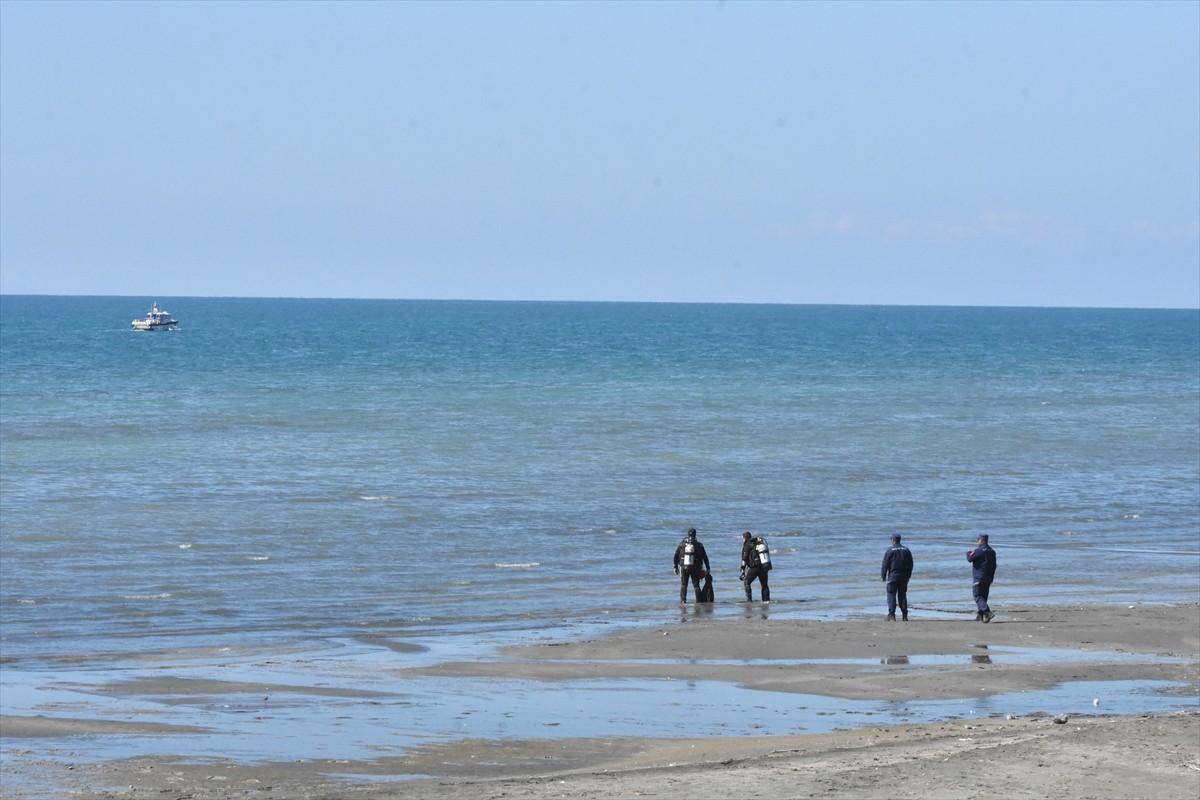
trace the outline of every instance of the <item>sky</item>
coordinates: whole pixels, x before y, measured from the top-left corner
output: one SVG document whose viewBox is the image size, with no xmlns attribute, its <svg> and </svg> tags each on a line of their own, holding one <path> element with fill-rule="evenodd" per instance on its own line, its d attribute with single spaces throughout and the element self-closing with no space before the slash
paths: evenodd
<svg viewBox="0 0 1200 800">
<path fill-rule="evenodd" d="M 0 1 L 0 294 L 210 296 L 1200 308 L 1200 2 L 692 2 L 232 2 Z"/>
</svg>

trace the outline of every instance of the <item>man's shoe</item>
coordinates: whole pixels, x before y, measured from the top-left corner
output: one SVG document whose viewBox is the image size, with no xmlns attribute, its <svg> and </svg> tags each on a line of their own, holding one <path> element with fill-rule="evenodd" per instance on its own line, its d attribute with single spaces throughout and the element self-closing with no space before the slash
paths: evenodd
<svg viewBox="0 0 1200 800">
<path fill-rule="evenodd" d="M 895 621 L 896 619 L 895 614 L 890 612 L 887 616 L 886 621 Z"/>
<path fill-rule="evenodd" d="M 979 622 L 983 620 L 983 612 L 981 612 L 977 611 L 977 613 L 975 617 L 975 621 Z"/>
<path fill-rule="evenodd" d="M 987 623 L 991 621 L 995 617 L 994 613 L 989 610 L 989 611 L 982 613 L 982 622 Z"/>
<path fill-rule="evenodd" d="M 902 615 L 902 621 L 908 622 L 908 617 L 907 612 L 903 612 Z"/>
</svg>

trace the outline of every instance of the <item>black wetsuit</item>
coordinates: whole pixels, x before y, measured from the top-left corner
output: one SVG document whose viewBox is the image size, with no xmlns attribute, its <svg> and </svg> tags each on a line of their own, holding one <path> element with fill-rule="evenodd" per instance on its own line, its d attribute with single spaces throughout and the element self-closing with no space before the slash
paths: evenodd
<svg viewBox="0 0 1200 800">
<path fill-rule="evenodd" d="M 695 595 L 699 601 L 700 593 L 700 580 L 710 569 L 708 557 L 704 545 L 694 538 L 688 537 L 681 541 L 675 552 L 674 559 L 674 565 L 681 579 L 680 602 L 686 602 L 688 582 L 690 578 L 695 590 Z"/>
<path fill-rule="evenodd" d="M 771 567 L 770 561 L 763 562 L 757 547 L 762 539 L 756 537 L 744 541 L 741 559 L 744 575 L 744 588 L 747 601 L 752 601 L 752 584 L 755 580 L 759 581 L 761 600 L 770 602 L 770 592 L 768 578 L 768 574 Z"/>
</svg>

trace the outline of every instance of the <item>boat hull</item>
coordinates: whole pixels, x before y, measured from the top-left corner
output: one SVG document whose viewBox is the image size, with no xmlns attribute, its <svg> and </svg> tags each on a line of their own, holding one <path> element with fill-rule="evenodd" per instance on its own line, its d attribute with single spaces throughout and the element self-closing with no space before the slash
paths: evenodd
<svg viewBox="0 0 1200 800">
<path fill-rule="evenodd" d="M 155 301 L 150 311 L 144 318 L 132 320 L 133 329 L 142 331 L 169 330 L 173 329 L 178 325 L 178 321 L 171 316 L 168 312 L 161 310 Z"/>
</svg>

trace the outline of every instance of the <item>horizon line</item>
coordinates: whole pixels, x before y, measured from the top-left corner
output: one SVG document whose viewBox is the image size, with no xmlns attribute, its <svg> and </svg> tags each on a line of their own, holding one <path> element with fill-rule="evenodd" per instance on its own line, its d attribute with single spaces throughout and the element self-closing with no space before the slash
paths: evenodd
<svg viewBox="0 0 1200 800">
<path fill-rule="evenodd" d="M 335 300 L 359 302 L 456 302 L 489 303 L 568 304 L 705 305 L 750 306 L 847 307 L 1025 309 L 1200 311 L 1200 304 L 1192 306 L 1045 305 L 990 304 L 986 303 L 927 303 L 907 302 L 895 303 L 873 302 L 818 302 L 686 300 L 530 299 L 403 297 L 310 296 L 302 295 L 216 295 L 165 294 L 156 296 L 177 300 L 196 299 L 257 300 L 305 300 L 318 301 Z M 59 294 L 32 292 L 13 293 L 0 291 L 0 297 L 89 298 L 138 299 L 156 295 L 98 294 Z"/>
</svg>

